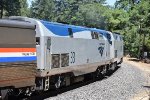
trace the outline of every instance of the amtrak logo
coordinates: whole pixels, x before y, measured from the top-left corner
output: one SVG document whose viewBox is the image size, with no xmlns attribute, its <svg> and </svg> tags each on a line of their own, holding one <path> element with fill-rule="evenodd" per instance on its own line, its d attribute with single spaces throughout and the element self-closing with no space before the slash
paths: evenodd
<svg viewBox="0 0 150 100">
<path fill-rule="evenodd" d="M 100 47 L 98 49 L 100 54 L 101 54 L 102 57 L 103 53 L 104 47 Z"/>
</svg>

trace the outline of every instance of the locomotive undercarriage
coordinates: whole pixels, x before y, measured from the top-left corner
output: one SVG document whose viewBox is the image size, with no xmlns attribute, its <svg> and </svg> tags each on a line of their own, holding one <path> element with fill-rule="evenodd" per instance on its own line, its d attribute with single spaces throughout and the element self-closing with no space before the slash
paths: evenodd
<svg viewBox="0 0 150 100">
<path fill-rule="evenodd" d="M 89 74 L 94 78 L 92 79 L 99 78 L 103 77 L 109 73 L 113 72 L 117 67 L 117 62 L 115 62 L 110 64 L 98 66 L 96 70 L 96 71 L 89 73 L 77 76 L 74 75 L 73 72 L 64 73 L 50 76 L 42 77 L 40 77 L 36 78 L 36 85 L 38 90 L 42 90 L 46 91 L 50 89 L 57 89 L 64 86 L 68 86 L 74 83 L 80 82 L 83 81 L 89 77 Z"/>
<path fill-rule="evenodd" d="M 31 95 L 34 90 L 35 92 L 35 76 L 36 66 L 35 68 L 36 63 L 34 62 L 27 62 L 29 63 L 25 62 L 27 63 L 9 63 L 1 64 L 0 73 L 0 87 L 1 85 L 0 92 L 0 97 L 2 100 L 6 100 L 9 98 L 7 97 L 13 96 L 17 97 L 22 95 L 29 96 Z"/>
<path fill-rule="evenodd" d="M 117 66 L 117 63 L 115 62 L 110 64 L 99 66 L 98 66 L 95 72 L 92 72 L 87 74 L 76 76 L 74 76 L 72 72 L 68 73 L 64 73 L 50 76 L 42 77 L 36 77 L 35 82 L 36 85 L 20 88 L 9 87 L 1 88 L 0 91 L 1 91 L 0 97 L 2 100 L 6 100 L 9 98 L 7 97 L 13 96 L 17 97 L 24 96 L 28 96 L 26 97 L 33 95 L 31 94 L 35 92 L 36 91 L 46 91 L 52 89 L 58 89 L 62 87 L 65 87 L 78 82 L 85 82 L 83 81 L 87 80 L 92 77 L 92 79 L 95 79 L 93 80 L 104 77 L 107 74 L 115 70 Z"/>
</svg>

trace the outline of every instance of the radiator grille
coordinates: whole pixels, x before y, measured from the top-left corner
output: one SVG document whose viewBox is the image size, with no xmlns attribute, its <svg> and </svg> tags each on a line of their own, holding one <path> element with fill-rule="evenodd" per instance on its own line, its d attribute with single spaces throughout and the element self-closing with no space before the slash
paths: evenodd
<svg viewBox="0 0 150 100">
<path fill-rule="evenodd" d="M 69 66 L 69 53 L 65 53 L 67 54 L 61 54 L 61 67 L 64 67 Z"/>
<path fill-rule="evenodd" d="M 60 54 L 52 54 L 52 64 L 51 68 L 59 68 L 60 66 Z"/>
</svg>

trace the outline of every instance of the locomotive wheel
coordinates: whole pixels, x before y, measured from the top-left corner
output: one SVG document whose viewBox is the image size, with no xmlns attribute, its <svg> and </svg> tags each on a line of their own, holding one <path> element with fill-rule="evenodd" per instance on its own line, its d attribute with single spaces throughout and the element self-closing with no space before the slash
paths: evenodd
<svg viewBox="0 0 150 100">
<path fill-rule="evenodd" d="M 114 71 L 115 69 L 115 63 L 112 63 L 111 66 L 111 70 Z"/>
<path fill-rule="evenodd" d="M 95 76 L 96 78 L 100 78 L 103 77 L 102 70 L 103 72 L 103 69 L 101 65 L 100 67 L 98 67 L 95 73 L 96 75 Z"/>
<path fill-rule="evenodd" d="M 57 89 L 61 87 L 62 79 L 61 81 L 61 76 L 58 76 L 58 77 L 55 84 L 55 88 Z"/>
<path fill-rule="evenodd" d="M 71 83 L 70 76 L 68 75 L 59 75 L 61 76 L 57 76 L 57 80 L 55 82 L 55 88 L 56 90 L 60 88 L 61 87 L 65 86 L 69 86 Z"/>
<path fill-rule="evenodd" d="M 0 100 L 8 100 L 8 89 L 4 89 L 6 90 L 0 90 Z"/>
<path fill-rule="evenodd" d="M 111 71 L 111 64 L 109 65 L 110 64 L 106 65 L 106 75 L 110 75 L 109 74 Z"/>
<path fill-rule="evenodd" d="M 114 71 L 115 71 L 115 70 L 117 67 L 117 62 L 115 62 L 111 64 L 111 70 Z"/>
<path fill-rule="evenodd" d="M 19 98 L 19 96 L 21 92 L 20 93 L 19 89 L 3 89 L 5 90 L 1 90 L 1 96 L 0 100 L 9 100 L 16 99 L 18 96 Z"/>
<path fill-rule="evenodd" d="M 102 72 L 103 76 L 105 76 L 107 72 L 107 66 L 105 64 L 103 67 L 103 71 Z"/>
<path fill-rule="evenodd" d="M 117 69 L 118 65 L 117 67 L 117 62 L 115 62 L 115 69 Z"/>
</svg>

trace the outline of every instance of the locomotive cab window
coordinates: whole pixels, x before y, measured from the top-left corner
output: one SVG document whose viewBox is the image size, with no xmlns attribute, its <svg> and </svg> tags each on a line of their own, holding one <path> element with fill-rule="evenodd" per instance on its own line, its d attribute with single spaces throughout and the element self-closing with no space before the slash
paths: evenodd
<svg viewBox="0 0 150 100">
<path fill-rule="evenodd" d="M 69 35 L 72 39 L 73 37 L 73 32 L 71 28 L 68 28 Z"/>
<path fill-rule="evenodd" d="M 91 33 L 92 39 L 99 39 L 99 33 L 95 32 L 92 31 Z"/>
<path fill-rule="evenodd" d="M 103 38 L 103 33 L 99 33 L 99 40 L 102 40 Z"/>
</svg>

